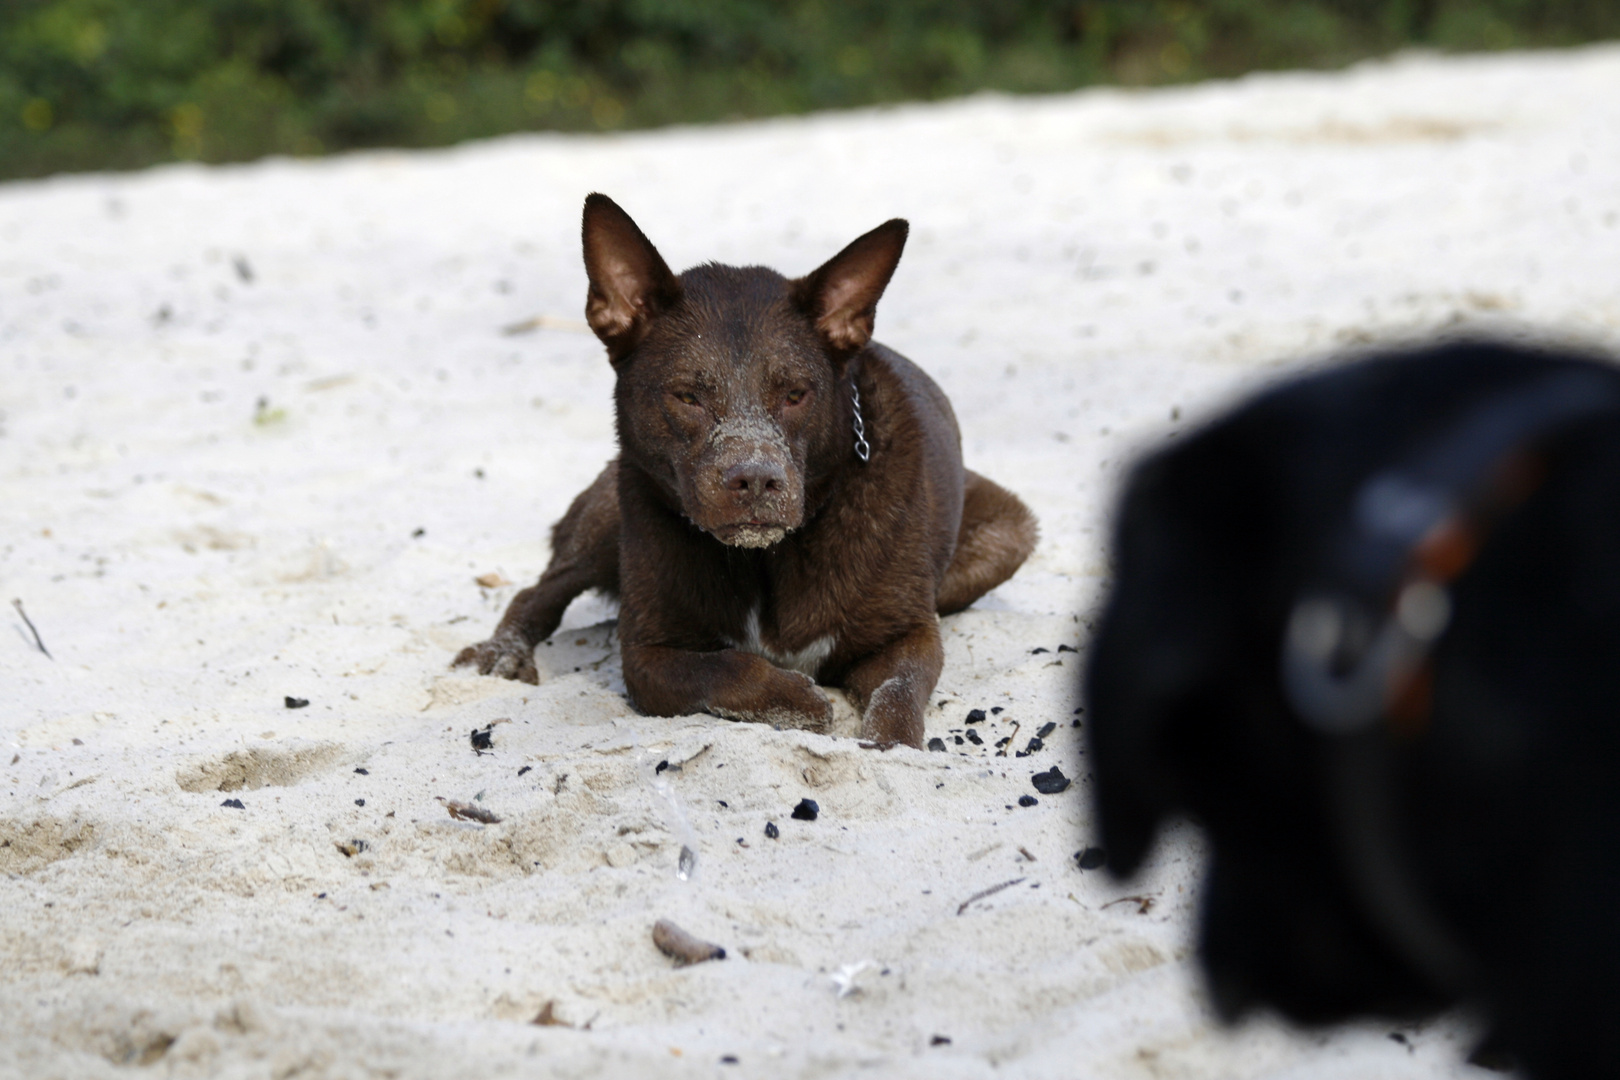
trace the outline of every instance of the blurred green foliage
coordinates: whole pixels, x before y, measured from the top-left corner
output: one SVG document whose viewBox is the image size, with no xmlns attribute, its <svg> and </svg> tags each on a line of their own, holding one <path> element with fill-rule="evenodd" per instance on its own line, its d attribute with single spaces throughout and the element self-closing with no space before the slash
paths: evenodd
<svg viewBox="0 0 1620 1080">
<path fill-rule="evenodd" d="M 68 170 L 130 167 L 168 160 L 226 161 L 369 146 L 428 146 L 519 130 L 599 130 L 735 118 L 955 95 L 986 88 L 1018 92 L 1058 91 L 1103 82 L 1138 85 L 1186 81 L 1262 68 L 1333 66 L 1407 45 L 1459 50 L 1560 45 L 1620 36 L 1620 0 L 0 0 L 0 178 Z"/>
</svg>

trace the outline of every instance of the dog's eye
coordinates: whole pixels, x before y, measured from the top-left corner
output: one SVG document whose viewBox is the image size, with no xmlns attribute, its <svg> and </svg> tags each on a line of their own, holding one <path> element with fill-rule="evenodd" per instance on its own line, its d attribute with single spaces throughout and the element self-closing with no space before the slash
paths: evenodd
<svg viewBox="0 0 1620 1080">
<path fill-rule="evenodd" d="M 794 389 L 787 393 L 785 399 L 787 404 L 792 405 L 797 405 L 805 398 L 807 391 L 803 389 Z"/>
<path fill-rule="evenodd" d="M 685 405 L 694 406 L 698 404 L 698 400 L 695 394 L 688 392 L 680 392 L 675 395 L 678 400 Z"/>
</svg>

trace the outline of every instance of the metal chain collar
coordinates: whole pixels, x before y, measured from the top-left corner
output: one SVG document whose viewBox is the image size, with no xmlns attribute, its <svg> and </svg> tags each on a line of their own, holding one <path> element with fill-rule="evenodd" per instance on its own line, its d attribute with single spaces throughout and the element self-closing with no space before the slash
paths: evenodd
<svg viewBox="0 0 1620 1080">
<path fill-rule="evenodd" d="M 853 423 L 853 429 L 855 437 L 854 447 L 856 455 L 863 463 L 868 461 L 870 456 L 870 446 L 865 437 L 865 428 L 862 415 L 858 388 L 852 376 L 851 381 L 854 414 Z"/>
</svg>

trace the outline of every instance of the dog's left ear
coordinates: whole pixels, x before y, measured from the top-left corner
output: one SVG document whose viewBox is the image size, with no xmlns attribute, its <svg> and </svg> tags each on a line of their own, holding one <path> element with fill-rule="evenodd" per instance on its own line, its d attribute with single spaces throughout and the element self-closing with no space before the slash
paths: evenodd
<svg viewBox="0 0 1620 1080">
<path fill-rule="evenodd" d="M 873 335 L 875 309 L 901 257 L 909 231 L 908 222 L 899 218 L 890 220 L 858 238 L 811 274 L 793 283 L 795 302 L 813 321 L 819 333 L 836 352 L 849 354 L 865 346 Z"/>
</svg>

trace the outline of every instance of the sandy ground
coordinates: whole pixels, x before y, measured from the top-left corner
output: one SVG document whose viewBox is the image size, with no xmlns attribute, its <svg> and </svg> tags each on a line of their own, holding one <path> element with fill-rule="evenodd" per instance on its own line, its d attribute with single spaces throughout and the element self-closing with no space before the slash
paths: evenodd
<svg viewBox="0 0 1620 1080">
<path fill-rule="evenodd" d="M 1458 1062 L 1466 1021 L 1296 1036 L 1263 1019 L 1230 1034 L 1210 1024 L 1189 959 L 1199 844 L 1189 831 L 1170 836 L 1146 876 L 1124 885 L 1075 865 L 1088 825 L 1075 676 L 1107 565 L 1099 539 L 1122 463 L 1282 371 L 1338 350 L 1440 329 L 1523 329 L 1620 345 L 1620 48 L 1476 59 L 1407 58 L 1333 75 L 1268 76 L 1174 91 L 956 103 L 617 137 L 519 137 L 444 152 L 68 178 L 0 187 L 0 600 L 22 597 L 54 660 L 7 606 L 0 657 L 0 1076 L 307 1076 L 1485 1077 Z M 879 313 L 879 337 L 929 368 L 957 403 L 969 464 L 1024 495 L 1044 521 L 1042 548 L 1014 580 L 944 626 L 948 662 L 927 724 L 948 752 L 863 752 L 852 739 L 767 730 L 708 717 L 643 719 L 624 701 L 610 605 L 582 599 L 540 656 L 540 688 L 446 672 L 456 648 L 485 636 L 515 589 L 545 564 L 545 529 L 613 451 L 609 367 L 583 325 L 578 208 L 591 189 L 620 199 L 676 267 L 714 258 L 804 272 L 885 217 L 908 216 L 914 237 Z M 676 970 L 649 940 L 660 916 L 727 947 L 725 961 Z M 1056 764 L 1078 782 L 1023 809 L 1033 773 Z M 475 801 L 504 820 L 489 826 L 451 820 L 436 798 Z M 985 746 L 956 741 L 970 708 L 1003 709 L 979 726 Z M 995 754 L 998 739 L 1018 750 L 1046 722 L 1059 726 L 1030 757 Z M 500 718 L 492 753 L 475 754 L 468 732 Z M 789 817 L 806 796 L 822 808 L 814 823 Z"/>
</svg>

